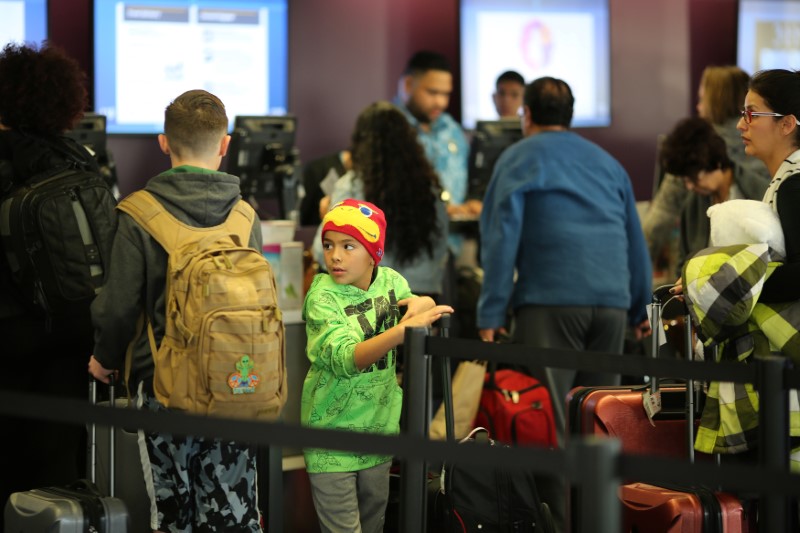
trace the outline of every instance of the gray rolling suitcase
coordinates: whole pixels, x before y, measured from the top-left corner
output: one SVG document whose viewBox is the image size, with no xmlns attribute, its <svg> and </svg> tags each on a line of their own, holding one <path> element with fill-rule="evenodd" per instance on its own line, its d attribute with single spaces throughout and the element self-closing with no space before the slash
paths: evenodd
<svg viewBox="0 0 800 533">
<path fill-rule="evenodd" d="M 96 482 L 99 487 L 109 487 L 112 479 L 115 479 L 114 494 L 124 502 L 131 516 L 129 532 L 134 533 L 149 533 L 153 530 L 150 526 L 150 501 L 145 484 L 138 442 L 138 430 L 134 428 L 117 427 L 115 431 L 115 445 L 113 457 L 116 461 L 111 462 L 112 452 L 109 444 L 110 438 L 109 433 L 110 427 L 99 425 L 97 429 Z M 128 407 L 129 399 L 122 397 L 115 402 L 115 407 L 124 409 Z M 114 471 L 110 470 L 112 465 L 116 467 Z M 103 405 L 107 402 L 100 402 L 99 405 Z"/>
<path fill-rule="evenodd" d="M 94 483 L 95 439 L 96 432 L 93 426 L 90 433 L 92 480 L 81 479 L 67 486 L 45 487 L 11 494 L 6 504 L 4 514 L 4 532 L 9 533 L 81 533 L 86 532 L 109 533 L 128 533 L 130 518 L 127 508 L 121 499 L 114 497 L 114 486 L 111 482 L 109 496 L 103 495 Z M 112 472 L 114 457 L 114 432 L 113 427 L 110 432 Z M 94 380 L 92 382 L 90 394 L 93 402 L 96 397 Z M 114 397 L 114 387 L 112 382 L 110 395 L 112 405 Z"/>
</svg>

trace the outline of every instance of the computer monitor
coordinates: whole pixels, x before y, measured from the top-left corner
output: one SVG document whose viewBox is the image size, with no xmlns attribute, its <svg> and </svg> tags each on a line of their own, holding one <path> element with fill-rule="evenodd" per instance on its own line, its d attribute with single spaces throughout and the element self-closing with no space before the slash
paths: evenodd
<svg viewBox="0 0 800 533">
<path fill-rule="evenodd" d="M 786 69 L 795 69 L 800 67 L 800 47 L 798 47 L 798 35 L 800 35 L 800 1 L 796 0 L 769 1 L 763 0 L 740 0 L 738 12 L 737 33 L 737 65 L 751 75 L 760 70 L 781 68 Z"/>
<path fill-rule="evenodd" d="M 69 137 L 85 147 L 95 158 L 102 174 L 113 188 L 117 185 L 116 170 L 114 162 L 110 152 L 107 147 L 106 116 L 94 113 L 85 113 L 73 129 L 65 132 L 65 136 Z"/>
<path fill-rule="evenodd" d="M 510 145 L 522 139 L 523 135 L 520 119 L 503 119 L 499 120 L 478 120 L 472 137 L 468 169 L 468 197 L 482 199 L 492 175 L 495 164 L 501 153 Z"/>
<path fill-rule="evenodd" d="M 292 114 L 281 116 L 235 116 L 227 160 L 226 172 L 240 177 L 242 196 L 255 205 L 260 217 L 264 220 L 288 218 L 296 207 L 297 199 L 297 184 L 296 171 L 299 164 L 298 152 L 294 145 L 295 141 L 296 119 Z"/>
<path fill-rule="evenodd" d="M 65 132 L 65 135 L 73 139 L 88 149 L 98 160 L 107 157 L 106 136 L 106 116 L 94 113 L 85 113 L 83 117 L 75 126 L 72 130 Z"/>
<path fill-rule="evenodd" d="M 586 127 L 609 126 L 611 121 L 610 71 L 609 0 L 460 0 L 460 41 L 462 124 L 467 128 L 472 128 L 477 120 L 495 117 L 496 113 L 492 100 L 497 76 L 507 70 L 517 70 L 527 82 L 543 76 L 550 76 L 562 79 L 569 84 L 576 99 L 572 127 Z"/>
</svg>

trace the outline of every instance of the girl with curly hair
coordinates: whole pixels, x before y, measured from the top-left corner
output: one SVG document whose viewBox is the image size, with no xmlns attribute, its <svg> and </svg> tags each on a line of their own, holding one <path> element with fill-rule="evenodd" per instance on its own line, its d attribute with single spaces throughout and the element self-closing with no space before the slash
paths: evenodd
<svg viewBox="0 0 800 533">
<path fill-rule="evenodd" d="M 448 221 L 445 203 L 441 199 L 442 188 L 437 175 L 427 159 L 414 131 L 401 111 L 389 102 L 378 101 L 365 108 L 357 118 L 351 141 L 353 169 L 339 179 L 331 196 L 331 207 L 346 198 L 364 199 L 382 207 L 387 220 L 386 254 L 381 263 L 393 268 L 406 278 L 412 291 L 416 294 L 433 296 L 436 300 L 442 293 L 447 254 Z M 321 241 L 319 232 L 313 243 L 315 257 L 322 258 Z"/>
</svg>

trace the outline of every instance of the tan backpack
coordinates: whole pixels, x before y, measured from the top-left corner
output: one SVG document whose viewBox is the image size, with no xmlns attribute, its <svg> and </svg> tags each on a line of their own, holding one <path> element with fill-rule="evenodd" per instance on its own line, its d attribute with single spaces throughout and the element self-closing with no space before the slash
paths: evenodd
<svg viewBox="0 0 800 533">
<path fill-rule="evenodd" d="M 148 191 L 136 191 L 120 202 L 118 208 L 133 217 L 168 253 L 166 292 L 166 330 L 160 346 L 156 346 L 152 325 L 148 322 L 148 331 L 155 364 L 154 389 L 157 400 L 167 407 L 202 414 L 251 419 L 274 419 L 278 417 L 287 397 L 285 362 L 285 332 L 281 312 L 277 305 L 277 290 L 272 268 L 260 251 L 247 247 L 256 212 L 245 201 L 238 201 L 223 224 L 206 228 L 192 227 L 177 220 Z"/>
</svg>

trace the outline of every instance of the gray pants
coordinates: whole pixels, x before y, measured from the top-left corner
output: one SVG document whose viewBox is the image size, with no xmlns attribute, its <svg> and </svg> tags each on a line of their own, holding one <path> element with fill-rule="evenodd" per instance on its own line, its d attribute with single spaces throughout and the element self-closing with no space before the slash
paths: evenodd
<svg viewBox="0 0 800 533">
<path fill-rule="evenodd" d="M 619 309 L 594 307 L 529 306 L 517 309 L 515 317 L 514 337 L 516 342 L 538 347 L 623 354 L 627 312 Z M 616 374 L 595 373 L 569 369 L 542 368 L 533 361 L 529 370 L 546 382 L 551 392 L 559 444 L 563 447 L 566 427 L 565 406 L 567 394 L 573 387 L 583 385 L 599 386 L 620 384 L 620 376 Z M 539 476 L 536 481 L 541 497 L 550 506 L 556 527 L 560 531 L 566 530 L 566 498 L 568 487 L 565 479 Z"/>
<path fill-rule="evenodd" d="M 329 473 L 315 473 L 309 474 L 313 500 L 320 524 L 321 532 L 326 533 L 343 533 L 347 532 L 360 533 L 379 533 L 383 531 L 386 509 L 389 493 L 389 472 L 391 461 L 367 469 L 353 472 Z"/>
</svg>

